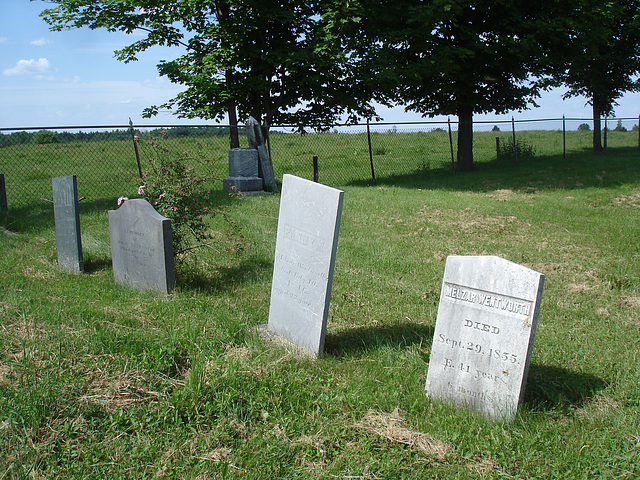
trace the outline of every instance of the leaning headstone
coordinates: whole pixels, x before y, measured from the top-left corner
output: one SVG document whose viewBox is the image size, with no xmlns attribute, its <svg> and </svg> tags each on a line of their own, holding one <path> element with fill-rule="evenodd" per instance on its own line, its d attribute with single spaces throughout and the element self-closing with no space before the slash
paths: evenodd
<svg viewBox="0 0 640 480">
<path fill-rule="evenodd" d="M 68 271 L 79 273 L 84 271 L 81 237 L 76 175 L 72 176 L 57 177 L 52 179 L 53 202 L 58 262 L 59 267 Z"/>
<path fill-rule="evenodd" d="M 116 283 L 144 290 L 149 290 L 167 294 L 175 287 L 175 271 L 170 220 L 160 215 L 145 199 L 131 199 L 124 202 L 118 210 L 112 210 L 108 211 L 113 270 Z"/>
<path fill-rule="evenodd" d="M 259 175 L 263 181 L 263 187 L 265 191 L 277 192 L 277 186 L 272 163 L 265 144 L 260 124 L 252 117 L 248 117 L 246 124 L 246 128 L 249 146 L 250 148 L 257 149 L 259 160 Z"/>
<path fill-rule="evenodd" d="M 312 354 L 318 356 L 323 352 L 335 259 L 344 192 L 291 175 L 284 174 L 279 213 L 269 315 L 268 330 Z"/>
<path fill-rule="evenodd" d="M 544 280 L 543 274 L 495 256 L 451 256 L 447 258 L 427 376 L 426 391 L 429 396 L 479 411 L 489 418 L 509 419 L 516 413 L 518 405 L 522 400 L 529 366 Z"/>
<path fill-rule="evenodd" d="M 8 208 L 7 203 L 6 191 L 4 174 L 0 174 L 0 210 L 5 210 L 5 212 Z"/>
<path fill-rule="evenodd" d="M 229 149 L 229 176 L 223 180 L 223 188 L 228 191 L 234 191 L 249 195 L 261 192 L 263 192 L 263 180 L 259 177 L 258 158 L 258 151 L 255 149 L 239 148 Z"/>
</svg>

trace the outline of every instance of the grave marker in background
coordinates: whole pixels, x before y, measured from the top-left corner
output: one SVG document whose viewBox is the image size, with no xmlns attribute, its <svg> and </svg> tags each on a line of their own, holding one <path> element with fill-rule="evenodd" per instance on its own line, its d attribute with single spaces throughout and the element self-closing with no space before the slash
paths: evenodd
<svg viewBox="0 0 640 480">
<path fill-rule="evenodd" d="M 109 228 L 114 276 L 116 283 L 144 290 L 150 290 L 167 294 L 175 287 L 175 271 L 170 220 L 159 214 L 145 199 L 131 199 L 124 202 L 118 210 L 112 210 L 108 211 L 109 221 Z"/>
<path fill-rule="evenodd" d="M 268 328 L 272 332 L 318 357 L 323 352 L 335 259 L 344 192 L 291 175 L 284 174 L 283 179 L 277 234 Z"/>
<path fill-rule="evenodd" d="M 258 151 L 259 165 L 259 175 L 263 181 L 263 187 L 265 191 L 277 192 L 278 190 L 273 169 L 273 166 L 266 147 L 263 136 L 260 124 L 253 117 L 249 117 L 246 123 L 246 128 L 249 146 L 249 147 Z"/>
<path fill-rule="evenodd" d="M 59 267 L 72 272 L 79 273 L 84 271 L 81 237 L 76 175 L 52 178 L 52 183 L 54 214 L 58 263 Z"/>
<path fill-rule="evenodd" d="M 451 256 L 447 258 L 426 383 L 426 391 L 429 396 L 481 411 L 488 417 L 508 419 L 514 415 L 522 399 L 529 366 L 544 280 L 544 275 L 501 258 L 493 256 Z"/>
</svg>

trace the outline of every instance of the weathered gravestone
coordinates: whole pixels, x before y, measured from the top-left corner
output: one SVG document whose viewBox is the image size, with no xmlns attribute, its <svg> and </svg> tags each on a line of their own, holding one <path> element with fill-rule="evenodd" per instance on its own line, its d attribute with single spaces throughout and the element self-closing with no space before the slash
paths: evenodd
<svg viewBox="0 0 640 480">
<path fill-rule="evenodd" d="M 246 128 L 249 146 L 249 147 L 258 151 L 259 165 L 259 175 L 263 181 L 263 187 L 265 191 L 277 192 L 277 186 L 272 164 L 264 140 L 260 124 L 253 117 L 249 117 L 246 122 Z"/>
<path fill-rule="evenodd" d="M 259 192 L 263 192 L 263 180 L 259 177 L 258 156 L 258 150 L 250 148 L 235 148 L 229 150 L 228 159 L 229 157 L 229 176 L 223 180 L 223 189 L 230 191 L 235 191 L 246 194 L 254 194 Z"/>
<path fill-rule="evenodd" d="M 291 175 L 284 175 L 279 214 L 269 316 L 267 329 L 318 357 L 323 352 L 335 259 L 344 192 Z"/>
<path fill-rule="evenodd" d="M 54 214 L 58 263 L 59 267 L 72 272 L 79 273 L 84 271 L 81 237 L 76 175 L 52 178 L 52 183 Z"/>
<path fill-rule="evenodd" d="M 488 417 L 508 419 L 514 415 L 522 399 L 529 366 L 544 280 L 544 275 L 501 258 L 493 256 L 451 256 L 447 258 L 426 383 L 426 391 L 429 396 L 480 411 Z"/>
<path fill-rule="evenodd" d="M 111 244 L 113 270 L 116 283 L 129 286 L 143 290 L 150 290 L 167 294 L 175 287 L 175 271 L 170 220 L 159 214 L 145 199 L 131 199 L 124 202 L 119 210 L 109 210 L 109 229 Z"/>
</svg>

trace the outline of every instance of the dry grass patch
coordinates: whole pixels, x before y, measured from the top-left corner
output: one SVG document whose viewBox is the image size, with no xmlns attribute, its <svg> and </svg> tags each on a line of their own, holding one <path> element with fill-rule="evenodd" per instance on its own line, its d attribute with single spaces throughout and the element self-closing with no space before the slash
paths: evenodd
<svg viewBox="0 0 640 480">
<path fill-rule="evenodd" d="M 429 434 L 410 430 L 404 426 L 404 421 L 397 408 L 391 413 L 385 413 L 369 412 L 361 421 L 356 424 L 356 427 L 383 437 L 391 442 L 405 445 L 419 450 L 430 456 L 435 456 L 441 461 L 451 451 L 451 447 L 447 444 L 435 438 Z"/>
<path fill-rule="evenodd" d="M 637 192 L 631 195 L 624 195 L 617 197 L 612 200 L 611 204 L 615 206 L 623 207 L 640 208 L 640 192 Z"/>
</svg>

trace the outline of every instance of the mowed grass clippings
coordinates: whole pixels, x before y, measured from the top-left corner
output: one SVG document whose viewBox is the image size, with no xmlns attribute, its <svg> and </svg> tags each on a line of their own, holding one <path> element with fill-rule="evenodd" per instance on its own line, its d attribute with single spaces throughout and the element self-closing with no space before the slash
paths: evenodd
<svg viewBox="0 0 640 480">
<path fill-rule="evenodd" d="M 381 178 L 377 185 L 346 187 L 324 357 L 315 360 L 261 339 L 256 327 L 267 322 L 279 196 L 232 198 L 226 210 L 242 231 L 243 250 L 202 249 L 182 264 L 175 292 L 160 297 L 114 285 L 111 269 L 107 214 L 109 200 L 80 209 L 86 273 L 77 276 L 57 269 L 53 216 L 39 215 L 31 228 L 24 219 L 4 218 L 0 250 L 0 478 L 407 478 L 624 478 L 640 477 L 640 362 L 640 251 L 637 240 L 640 226 L 640 159 L 637 151 L 611 150 L 605 155 L 543 157 L 498 168 L 480 163 L 473 173 L 424 170 L 406 178 Z M 524 403 L 512 424 L 492 422 L 475 414 L 426 399 L 424 387 L 446 256 L 467 254 L 498 255 L 546 274 L 546 280 Z M 211 230 L 220 231 L 227 225 L 218 218 L 206 219 Z"/>
</svg>

